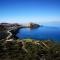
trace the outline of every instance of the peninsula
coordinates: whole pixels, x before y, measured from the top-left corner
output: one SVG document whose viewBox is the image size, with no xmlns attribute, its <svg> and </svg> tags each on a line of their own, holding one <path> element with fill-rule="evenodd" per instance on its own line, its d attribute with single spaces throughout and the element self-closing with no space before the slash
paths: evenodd
<svg viewBox="0 0 60 60">
<path fill-rule="evenodd" d="M 40 25 L 39 24 L 31 23 L 27 24 L 29 25 L 24 25 L 16 23 L 11 24 L 13 23 L 0 23 L 0 39 L 6 39 L 4 38 L 9 39 L 10 39 L 13 34 L 13 38 L 19 38 L 15 36 L 17 35 L 16 34 L 20 31 L 19 30 L 23 28 L 27 28 L 34 29 L 40 27 Z"/>
</svg>

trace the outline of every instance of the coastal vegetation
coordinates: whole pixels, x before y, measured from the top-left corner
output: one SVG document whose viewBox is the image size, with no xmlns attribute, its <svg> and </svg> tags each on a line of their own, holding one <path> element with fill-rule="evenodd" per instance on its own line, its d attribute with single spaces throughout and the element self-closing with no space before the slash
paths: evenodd
<svg viewBox="0 0 60 60">
<path fill-rule="evenodd" d="M 38 41 L 40 40 L 26 39 L 21 39 L 23 40 L 17 39 L 19 40 L 5 40 L 7 41 L 3 40 L 0 40 L 0 60 L 60 60 L 60 44 L 58 44 L 48 40 L 42 41 L 44 40 Z"/>
</svg>

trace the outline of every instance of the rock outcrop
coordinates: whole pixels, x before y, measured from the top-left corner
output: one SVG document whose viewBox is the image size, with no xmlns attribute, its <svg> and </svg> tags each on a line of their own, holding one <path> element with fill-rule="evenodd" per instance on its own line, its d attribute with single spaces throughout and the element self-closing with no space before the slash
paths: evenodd
<svg viewBox="0 0 60 60">
<path fill-rule="evenodd" d="M 39 24 L 31 23 L 29 24 L 29 28 L 33 29 L 31 28 L 37 28 L 41 26 Z"/>
</svg>

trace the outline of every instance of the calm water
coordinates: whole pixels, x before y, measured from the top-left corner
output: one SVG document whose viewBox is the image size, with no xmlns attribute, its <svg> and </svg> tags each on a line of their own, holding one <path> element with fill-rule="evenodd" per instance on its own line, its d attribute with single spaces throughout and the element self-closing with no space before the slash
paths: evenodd
<svg viewBox="0 0 60 60">
<path fill-rule="evenodd" d="M 26 28 L 20 29 L 19 33 L 16 35 L 20 38 L 29 38 L 41 40 L 42 38 L 43 40 L 50 39 L 56 41 L 60 41 L 60 28 L 56 27 L 52 27 L 44 26 L 43 27 L 35 28 L 37 29 L 32 29 Z"/>
</svg>

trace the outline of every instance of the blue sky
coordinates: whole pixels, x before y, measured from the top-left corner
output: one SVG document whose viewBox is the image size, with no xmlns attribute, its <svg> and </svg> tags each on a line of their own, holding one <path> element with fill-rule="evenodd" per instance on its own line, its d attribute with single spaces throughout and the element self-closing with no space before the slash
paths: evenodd
<svg viewBox="0 0 60 60">
<path fill-rule="evenodd" d="M 60 22 L 60 0 L 0 0 L 0 22 L 6 22 L 15 23 L 13 22 L 17 23 L 15 22 L 20 23 L 34 22 L 44 24 L 45 23 L 54 22 L 52 23 L 56 22 L 55 23 L 57 22 L 55 21 Z"/>
</svg>

